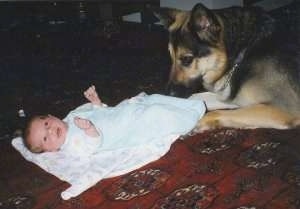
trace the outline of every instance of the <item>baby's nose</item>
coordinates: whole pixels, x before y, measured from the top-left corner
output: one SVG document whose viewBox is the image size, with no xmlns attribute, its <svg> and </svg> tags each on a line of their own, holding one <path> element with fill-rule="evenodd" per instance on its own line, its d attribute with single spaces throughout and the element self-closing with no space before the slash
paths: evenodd
<svg viewBox="0 0 300 209">
<path fill-rule="evenodd" d="M 53 127 L 49 127 L 48 132 L 51 136 L 52 133 L 54 133 L 54 128 Z"/>
</svg>

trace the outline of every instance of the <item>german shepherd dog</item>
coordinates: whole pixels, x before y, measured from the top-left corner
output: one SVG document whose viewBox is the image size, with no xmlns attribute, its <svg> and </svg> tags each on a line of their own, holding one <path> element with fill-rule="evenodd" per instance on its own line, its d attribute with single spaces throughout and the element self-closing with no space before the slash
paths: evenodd
<svg viewBox="0 0 300 209">
<path fill-rule="evenodd" d="M 211 10 L 198 3 L 191 11 L 184 11 L 168 8 L 152 8 L 155 16 L 159 18 L 169 32 L 169 51 L 172 61 L 172 65 L 169 80 L 170 91 L 176 96 L 183 96 L 174 93 L 179 85 L 192 89 L 202 86 L 207 90 L 216 94 L 218 99 L 227 103 L 237 105 L 236 109 L 225 109 L 208 112 L 199 122 L 196 128 L 197 132 L 221 127 L 244 128 L 265 128 L 288 129 L 297 127 L 300 123 L 300 51 L 296 43 L 289 44 L 281 41 L 288 38 L 284 36 L 276 36 L 275 20 L 260 8 L 254 8 L 233 7 L 215 10 Z"/>
</svg>

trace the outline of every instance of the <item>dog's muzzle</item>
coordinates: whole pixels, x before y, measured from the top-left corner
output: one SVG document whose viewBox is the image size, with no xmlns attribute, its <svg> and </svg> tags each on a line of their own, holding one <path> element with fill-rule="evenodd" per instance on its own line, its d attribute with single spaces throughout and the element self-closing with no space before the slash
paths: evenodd
<svg viewBox="0 0 300 209">
<path fill-rule="evenodd" d="M 170 80 L 166 87 L 165 92 L 165 94 L 172 96 L 181 97 L 186 98 L 190 96 L 194 93 L 197 93 L 205 91 L 202 84 L 202 79 L 200 76 L 199 78 L 192 80 L 191 79 L 187 86 L 182 84 L 171 82 Z"/>
<path fill-rule="evenodd" d="M 172 96 L 186 98 L 190 96 L 193 92 L 194 91 L 190 88 L 188 88 L 182 85 L 170 83 L 166 86 L 165 94 Z"/>
</svg>

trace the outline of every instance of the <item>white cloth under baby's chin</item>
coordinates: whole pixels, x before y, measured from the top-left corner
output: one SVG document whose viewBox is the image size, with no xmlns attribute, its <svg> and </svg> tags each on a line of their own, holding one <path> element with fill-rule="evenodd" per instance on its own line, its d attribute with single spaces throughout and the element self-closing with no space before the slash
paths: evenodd
<svg viewBox="0 0 300 209">
<path fill-rule="evenodd" d="M 153 140 L 153 142 L 133 147 L 119 148 L 115 150 L 105 150 L 90 156 L 80 156 L 68 155 L 63 152 L 52 152 L 37 154 L 32 153 L 25 147 L 21 138 L 16 138 L 12 140 L 12 144 L 23 156 L 27 160 L 36 164 L 46 171 L 54 175 L 60 179 L 71 184 L 71 187 L 70 187 L 61 193 L 61 197 L 66 200 L 77 196 L 95 184 L 102 179 L 116 176 L 127 173 L 147 164 L 148 163 L 158 159 L 168 152 L 173 142 L 181 135 L 178 133 L 162 137 L 158 140 Z M 199 118 L 203 116 L 205 112 L 205 107 L 203 103 L 199 102 L 199 108 L 197 104 Z M 129 101 L 134 103 L 136 99 L 140 99 L 135 97 Z"/>
</svg>

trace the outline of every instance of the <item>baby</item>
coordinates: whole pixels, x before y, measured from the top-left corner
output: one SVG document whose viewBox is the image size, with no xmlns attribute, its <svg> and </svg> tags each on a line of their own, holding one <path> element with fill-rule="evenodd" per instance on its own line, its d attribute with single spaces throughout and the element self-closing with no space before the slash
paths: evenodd
<svg viewBox="0 0 300 209">
<path fill-rule="evenodd" d="M 85 155 L 89 156 L 98 152 L 132 147 L 143 146 L 147 144 L 159 144 L 161 139 L 167 136 L 174 135 L 184 135 L 193 129 L 199 120 L 204 114 L 206 109 L 202 100 L 184 99 L 156 94 L 148 95 L 142 93 L 130 99 L 124 100 L 114 107 L 109 107 L 103 104 L 99 98 L 94 86 L 90 86 L 83 94 L 90 102 L 79 107 L 72 111 L 62 120 L 50 115 L 34 117 L 29 123 L 24 134 L 25 143 L 30 150 L 34 153 L 60 151 L 72 155 Z"/>
<path fill-rule="evenodd" d="M 64 143 L 66 139 L 68 130 L 68 125 L 67 121 L 62 120 L 54 116 L 50 115 L 43 115 L 41 116 L 35 116 L 30 120 L 24 133 L 24 138 L 25 144 L 29 149 L 31 151 L 35 153 L 48 152 L 58 151 Z M 90 120 L 78 117 L 74 117 L 74 124 L 86 134 L 87 136 L 96 138 L 100 136 L 98 131 Z M 84 92 L 84 96 L 94 105 L 102 106 L 103 104 L 99 98 L 94 85 L 93 85 Z"/>
</svg>

